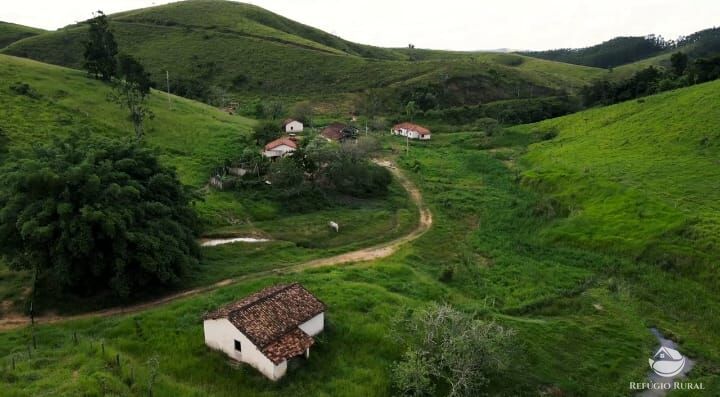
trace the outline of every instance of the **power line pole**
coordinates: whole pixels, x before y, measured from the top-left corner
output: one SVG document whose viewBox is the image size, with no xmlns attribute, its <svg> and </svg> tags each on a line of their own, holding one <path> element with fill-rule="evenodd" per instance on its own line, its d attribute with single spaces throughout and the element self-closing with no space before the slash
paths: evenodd
<svg viewBox="0 0 720 397">
<path fill-rule="evenodd" d="M 171 103 L 170 90 L 169 75 L 169 71 L 166 70 L 166 76 L 167 94 L 168 101 L 169 105 Z"/>
</svg>

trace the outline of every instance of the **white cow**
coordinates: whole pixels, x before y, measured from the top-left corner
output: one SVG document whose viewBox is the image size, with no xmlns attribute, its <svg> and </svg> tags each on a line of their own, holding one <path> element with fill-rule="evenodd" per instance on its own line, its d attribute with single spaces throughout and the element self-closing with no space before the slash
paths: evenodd
<svg viewBox="0 0 720 397">
<path fill-rule="evenodd" d="M 339 233 L 339 227 L 338 223 L 331 221 L 329 223 L 330 228 L 334 229 L 336 233 Z"/>
</svg>

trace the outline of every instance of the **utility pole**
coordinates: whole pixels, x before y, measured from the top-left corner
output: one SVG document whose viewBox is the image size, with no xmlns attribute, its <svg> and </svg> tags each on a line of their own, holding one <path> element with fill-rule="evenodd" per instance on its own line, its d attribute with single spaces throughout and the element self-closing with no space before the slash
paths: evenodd
<svg viewBox="0 0 720 397">
<path fill-rule="evenodd" d="M 171 103 L 170 90 L 169 75 L 169 71 L 166 70 L 166 77 L 167 95 L 169 105 Z"/>
</svg>

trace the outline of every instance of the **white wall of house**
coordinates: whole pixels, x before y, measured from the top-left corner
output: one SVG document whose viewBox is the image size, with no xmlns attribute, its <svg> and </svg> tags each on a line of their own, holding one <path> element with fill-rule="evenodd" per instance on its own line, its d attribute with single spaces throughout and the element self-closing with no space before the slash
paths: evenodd
<svg viewBox="0 0 720 397">
<path fill-rule="evenodd" d="M 289 133 L 293 133 L 302 132 L 304 127 L 302 123 L 298 121 L 292 121 L 285 125 L 285 132 Z"/>
<path fill-rule="evenodd" d="M 276 380 L 282 377 L 285 373 L 287 369 L 287 362 L 285 361 L 276 365 L 270 360 L 242 333 L 226 318 L 214 320 L 209 319 L 204 321 L 204 332 L 206 345 L 216 350 L 220 350 L 235 360 L 247 363 L 259 370 L 259 371 L 272 380 Z M 241 351 L 236 351 L 235 344 L 236 340 L 240 342 L 241 346 Z"/>
<path fill-rule="evenodd" d="M 421 134 L 418 132 L 413 130 L 409 130 L 404 128 L 400 128 L 398 129 L 393 129 L 392 132 L 393 134 L 402 136 L 407 137 L 410 139 L 412 139 L 429 140 L 431 138 L 431 134 Z"/>
<path fill-rule="evenodd" d="M 273 157 L 280 157 L 284 156 L 289 153 L 295 151 L 296 149 L 287 145 L 282 144 L 269 150 L 265 150 L 263 153 L 264 156 L 272 158 Z"/>
<path fill-rule="evenodd" d="M 302 331 L 311 336 L 314 336 L 320 333 L 324 328 L 324 313 L 320 313 L 314 317 L 304 323 L 299 325 L 299 327 Z"/>
</svg>

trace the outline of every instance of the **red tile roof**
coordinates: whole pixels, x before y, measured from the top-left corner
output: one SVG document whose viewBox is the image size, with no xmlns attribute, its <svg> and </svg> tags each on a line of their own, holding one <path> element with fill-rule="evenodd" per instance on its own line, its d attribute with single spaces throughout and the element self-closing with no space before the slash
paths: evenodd
<svg viewBox="0 0 720 397">
<path fill-rule="evenodd" d="M 227 305 L 205 315 L 204 319 L 215 319 L 226 318 L 268 357 L 277 365 L 286 359 L 299 355 L 314 343 L 313 339 L 297 327 L 325 311 L 325 305 L 302 286 L 296 283 L 268 287 L 239 301 Z"/>
<path fill-rule="evenodd" d="M 263 354 L 271 360 L 276 365 L 281 363 L 286 359 L 298 356 L 302 354 L 314 344 L 314 339 L 299 328 L 295 328 L 295 329 L 286 334 L 275 342 L 273 342 L 262 349 Z"/>
<path fill-rule="evenodd" d="M 266 144 L 265 146 L 265 150 L 271 150 L 276 147 L 283 145 L 286 145 L 295 149 L 297 148 L 297 143 L 293 140 L 287 137 L 284 137 L 277 139 Z"/>
<path fill-rule="evenodd" d="M 404 129 L 412 131 L 415 131 L 421 134 L 428 134 L 432 131 L 422 126 L 413 123 L 405 122 L 401 123 L 394 126 L 393 129 Z"/>
</svg>

